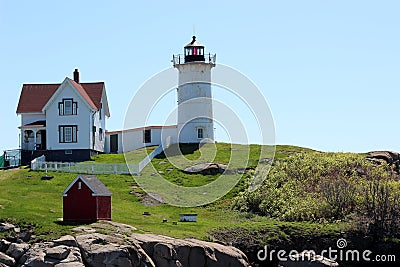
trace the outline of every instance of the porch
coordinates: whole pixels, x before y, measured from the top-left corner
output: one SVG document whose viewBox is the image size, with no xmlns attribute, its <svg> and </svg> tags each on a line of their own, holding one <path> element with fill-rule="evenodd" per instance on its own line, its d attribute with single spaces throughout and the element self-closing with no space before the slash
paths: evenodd
<svg viewBox="0 0 400 267">
<path fill-rule="evenodd" d="M 30 123 L 19 127 L 21 130 L 21 149 L 24 150 L 32 151 L 37 150 L 46 150 L 46 121 L 35 121 L 37 122 Z"/>
</svg>

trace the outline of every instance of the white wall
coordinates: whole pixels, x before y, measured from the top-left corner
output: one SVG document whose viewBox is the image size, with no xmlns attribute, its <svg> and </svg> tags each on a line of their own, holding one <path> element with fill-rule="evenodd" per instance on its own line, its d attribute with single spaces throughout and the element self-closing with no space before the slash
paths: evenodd
<svg viewBox="0 0 400 267">
<path fill-rule="evenodd" d="M 47 145 L 47 149 L 51 150 L 64 149 L 91 149 L 92 147 L 90 141 L 91 135 L 92 115 L 87 105 L 74 89 L 66 81 L 60 86 L 65 86 L 50 105 L 46 111 L 46 115 Z M 78 125 L 77 138 L 77 143 L 59 143 L 59 137 L 58 126 L 62 125 Z M 72 98 L 78 104 L 77 115 L 59 116 L 58 103 L 62 101 L 63 98 Z"/>
<path fill-rule="evenodd" d="M 197 138 L 197 127 L 203 127 L 203 138 L 207 138 L 214 139 L 213 113 L 212 106 L 211 79 L 211 68 L 214 66 L 208 63 L 194 62 L 183 64 L 175 65 L 179 72 L 178 102 L 178 124 L 179 142 L 184 143 L 195 143 L 202 140 Z"/>
<path fill-rule="evenodd" d="M 23 113 L 25 114 L 21 114 L 21 126 L 32 123 L 33 122 L 39 121 L 41 120 L 45 120 L 46 118 L 45 114 L 39 113 Z"/>
<path fill-rule="evenodd" d="M 105 151 L 108 153 L 110 152 L 110 134 L 118 134 L 118 153 L 122 153 L 127 152 L 141 148 L 147 146 L 157 146 L 163 144 L 164 147 L 171 143 L 175 143 L 177 139 L 177 127 L 167 127 L 163 128 L 157 127 L 150 127 L 151 133 L 151 143 L 144 143 L 143 128 L 122 131 L 108 133 L 106 137 Z"/>
<path fill-rule="evenodd" d="M 46 119 L 46 115 L 41 113 L 24 113 L 26 114 L 21 114 L 21 126 L 32 123 L 37 121 L 44 120 Z M 35 146 L 34 137 L 28 139 L 28 143 L 25 142 L 24 133 L 25 130 L 28 130 L 26 129 L 21 129 L 20 139 L 20 143 L 23 149 L 26 149 L 33 150 Z M 40 143 L 40 139 L 36 140 L 36 144 Z"/>
<path fill-rule="evenodd" d="M 94 114 L 92 119 L 91 121 L 91 125 L 96 127 L 95 138 L 95 144 L 93 149 L 100 152 L 104 152 L 105 150 L 104 143 L 105 145 L 105 121 L 106 119 L 104 115 L 104 109 L 102 109 L 101 114 L 101 120 L 99 115 L 99 111 L 98 111 Z M 101 140 L 99 131 L 100 127 L 103 131 L 103 136 L 102 140 Z M 90 144 L 92 145 L 93 140 L 92 138 L 93 136 L 91 132 L 90 137 Z M 93 129 L 92 126 L 91 129 Z"/>
</svg>

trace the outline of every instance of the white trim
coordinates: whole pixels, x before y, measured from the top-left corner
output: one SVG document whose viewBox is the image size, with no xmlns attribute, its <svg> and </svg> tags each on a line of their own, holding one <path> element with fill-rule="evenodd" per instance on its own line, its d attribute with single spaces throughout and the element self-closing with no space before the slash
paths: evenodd
<svg viewBox="0 0 400 267">
<path fill-rule="evenodd" d="M 110 116 L 109 106 L 106 92 L 105 85 L 103 85 L 103 91 L 101 99 L 101 103 L 104 103 L 102 104 L 104 119 L 105 117 L 109 118 Z"/>
<path fill-rule="evenodd" d="M 81 94 L 69 80 L 70 79 L 66 78 L 64 80 L 52 96 L 48 101 L 44 107 L 43 106 L 42 113 L 44 113 L 49 107 L 49 106 L 53 104 L 60 93 L 69 85 L 81 101 L 92 111 L 97 111 L 97 109 L 95 109 L 89 105 L 89 104 L 84 98 Z"/>
</svg>

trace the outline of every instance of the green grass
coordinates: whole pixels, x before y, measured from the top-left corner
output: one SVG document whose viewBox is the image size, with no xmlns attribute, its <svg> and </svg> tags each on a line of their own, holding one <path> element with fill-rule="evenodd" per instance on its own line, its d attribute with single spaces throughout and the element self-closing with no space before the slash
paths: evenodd
<svg viewBox="0 0 400 267">
<path fill-rule="evenodd" d="M 129 162 L 129 163 L 133 163 L 137 164 L 146 157 L 147 154 L 152 152 L 156 147 L 157 146 L 151 146 L 149 147 L 142 148 L 132 151 L 128 152 L 124 155 L 125 154 L 100 154 L 93 157 L 92 160 L 84 162 L 85 163 L 111 164 L 124 164 L 126 163 L 125 156 Z"/>
<path fill-rule="evenodd" d="M 212 204 L 200 207 L 184 208 L 167 205 L 152 206 L 150 207 L 142 205 L 138 196 L 129 193 L 133 191 L 140 192 L 139 188 L 133 189 L 132 187 L 137 185 L 133 177 L 126 175 L 98 175 L 99 179 L 108 187 L 113 194 L 112 199 L 112 219 L 117 222 L 129 224 L 137 228 L 139 232 L 161 234 L 179 238 L 192 237 L 208 240 L 210 231 L 220 228 L 243 228 L 248 229 L 261 228 L 274 229 L 278 226 L 287 225 L 292 226 L 296 229 L 315 229 L 319 224 L 303 223 L 285 223 L 264 217 L 242 213 L 230 209 L 231 199 L 245 186 L 240 183 L 226 196 Z M 48 173 L 55 177 L 51 180 L 40 180 L 44 173 L 22 169 L 17 170 L 0 171 L 0 220 L 7 220 L 23 225 L 33 224 L 38 239 L 44 239 L 48 240 L 70 232 L 73 226 L 60 224 L 57 219 L 62 217 L 62 192 L 76 176 L 76 174 L 60 173 Z M 187 186 L 194 186 L 203 185 L 213 181 L 215 177 L 204 175 L 190 175 L 184 174 L 170 164 L 162 155 L 153 160 L 153 164 L 158 172 L 163 171 L 165 178 L 177 184 Z M 232 150 L 241 153 L 245 146 L 217 143 L 218 151 L 215 162 L 226 163 Z M 100 163 L 125 163 L 124 155 L 100 155 L 95 157 L 93 162 Z M 291 153 L 311 150 L 289 146 L 278 146 L 276 156 L 281 159 Z M 197 223 L 179 223 L 173 226 L 172 221 L 179 221 L 179 213 L 198 213 Z M 260 157 L 261 146 L 251 145 L 248 167 L 255 167 Z M 199 151 L 186 147 L 185 157 L 192 160 L 201 159 Z M 129 153 L 130 157 L 139 161 L 147 154 L 145 149 Z M 153 170 L 147 166 L 142 177 L 151 177 Z M 142 215 L 144 211 L 150 212 L 151 216 Z M 330 226 L 334 231 L 339 231 L 337 226 Z M 162 223 L 162 219 L 167 219 L 168 223 Z M 261 154 L 261 158 L 270 154 Z M 155 147 L 147 148 L 150 152 Z"/>
<path fill-rule="evenodd" d="M 211 205 L 207 207 L 183 208 L 166 205 L 147 207 L 142 205 L 138 197 L 129 193 L 135 183 L 132 177 L 124 175 L 98 175 L 99 179 L 113 192 L 112 201 L 112 216 L 114 221 L 133 225 L 142 233 L 154 233 L 177 237 L 193 237 L 207 239 L 207 232 L 217 227 L 238 227 L 244 222 L 249 223 L 248 219 L 242 218 L 240 213 L 232 212 L 226 204 Z M 58 224 L 57 219 L 62 217 L 62 192 L 77 174 L 57 173 L 48 173 L 55 177 L 51 180 L 40 180 L 44 173 L 23 169 L 11 171 L 0 171 L 0 219 L 25 224 L 29 223 L 35 225 L 35 230 L 39 238 L 51 239 L 70 232 L 72 226 Z M 198 213 L 198 219 L 197 223 L 179 223 L 173 226 L 172 221 L 179 221 L 179 213 Z M 150 212 L 151 216 L 142 215 L 144 211 Z M 162 223 L 162 219 L 167 219 L 168 223 Z"/>
</svg>

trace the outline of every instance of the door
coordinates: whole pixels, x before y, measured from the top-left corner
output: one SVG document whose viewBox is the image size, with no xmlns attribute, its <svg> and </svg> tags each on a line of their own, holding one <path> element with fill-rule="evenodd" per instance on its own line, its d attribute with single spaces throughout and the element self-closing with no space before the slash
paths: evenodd
<svg viewBox="0 0 400 267">
<path fill-rule="evenodd" d="M 110 135 L 110 153 L 118 153 L 118 134 L 112 134 L 114 135 Z"/>
</svg>

